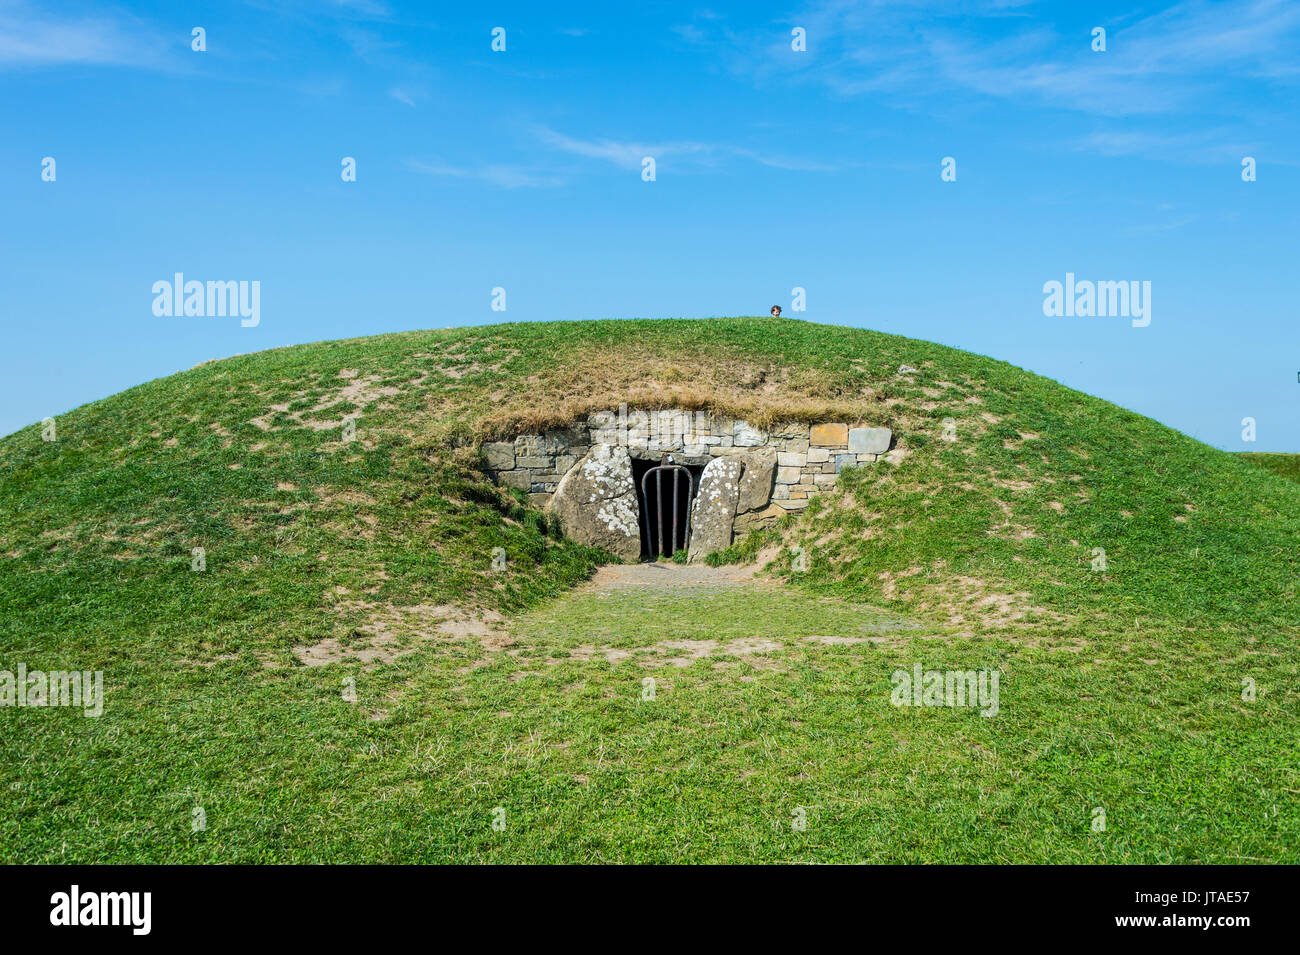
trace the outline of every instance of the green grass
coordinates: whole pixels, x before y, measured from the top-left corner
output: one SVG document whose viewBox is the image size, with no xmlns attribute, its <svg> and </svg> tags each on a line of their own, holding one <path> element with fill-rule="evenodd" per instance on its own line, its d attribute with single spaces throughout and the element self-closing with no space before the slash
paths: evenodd
<svg viewBox="0 0 1300 955">
<path fill-rule="evenodd" d="M 1288 453 L 1265 453 L 1248 452 L 1239 454 L 1242 458 L 1252 463 L 1290 480 L 1300 482 L 1300 454 Z"/>
<path fill-rule="evenodd" d="M 35 425 L 0 442 L 0 669 L 103 669 L 107 704 L 98 720 L 71 710 L 0 708 L 0 861 L 887 861 L 1296 862 L 1300 819 L 1297 563 L 1300 485 L 1105 402 L 985 357 L 870 331 L 757 319 L 510 324 L 330 342 L 239 356 L 140 386 L 59 417 L 53 443 Z M 587 406 L 658 401 L 770 418 L 838 413 L 894 428 L 906 457 L 850 473 L 803 517 L 736 544 L 721 561 L 772 554 L 773 587 L 609 597 L 573 591 L 605 558 L 560 538 L 542 515 L 493 487 L 477 467 L 476 442 L 527 422 L 563 421 Z M 889 673 L 919 661 L 932 668 L 1003 670 L 1000 715 L 889 705 Z M 419 608 L 448 604 L 504 615 L 513 645 L 503 650 L 431 633 Z M 405 654 L 388 663 L 303 667 L 291 649 L 327 641 L 364 649 L 381 618 Z M 660 642 L 745 636 L 782 644 L 764 660 L 718 653 L 681 668 L 654 666 Z M 853 634 L 888 613 L 922 624 L 880 643 L 820 645 L 806 635 Z M 617 664 L 583 650 L 594 643 L 631 653 Z M 344 414 L 356 414 L 356 441 L 341 441 Z M 1107 831 L 1089 828 L 1094 806 L 1107 808 Z M 207 570 L 191 572 L 191 548 L 205 547 Z M 808 554 L 807 571 L 792 573 L 792 547 Z M 655 701 L 640 699 L 646 675 L 659 681 Z M 207 812 L 207 829 L 191 832 L 193 807 Z M 807 830 L 790 828 L 795 807 L 807 810 Z M 507 570 L 491 571 L 495 547 L 507 552 Z M 496 806 L 507 810 L 504 833 L 490 826 Z M 1095 547 L 1106 549 L 1107 570 L 1091 569 Z M 355 679 L 357 702 L 343 699 L 343 680 Z"/>
</svg>

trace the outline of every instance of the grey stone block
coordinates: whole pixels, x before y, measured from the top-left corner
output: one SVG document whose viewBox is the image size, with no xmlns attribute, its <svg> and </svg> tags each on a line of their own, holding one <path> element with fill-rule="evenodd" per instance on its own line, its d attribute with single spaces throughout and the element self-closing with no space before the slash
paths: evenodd
<svg viewBox="0 0 1300 955">
<path fill-rule="evenodd" d="M 513 442 L 495 442 L 485 444 L 483 448 L 488 468 L 499 471 L 508 470 L 515 468 L 515 446 Z"/>
<path fill-rule="evenodd" d="M 742 459 L 745 465 L 740 484 L 740 494 L 737 506 L 738 513 L 756 510 L 767 505 L 772 491 L 776 464 L 777 453 L 770 448 L 765 447 L 754 449 L 743 454 Z"/>
<path fill-rule="evenodd" d="M 733 439 L 734 445 L 738 447 L 755 447 L 765 443 L 766 437 L 762 431 L 743 421 L 739 421 L 734 424 Z"/>
<path fill-rule="evenodd" d="M 505 486 L 515 488 L 525 489 L 529 488 L 532 482 L 531 473 L 525 469 L 520 470 L 502 471 L 497 476 L 499 483 Z"/>
<path fill-rule="evenodd" d="M 880 454 L 888 450 L 892 439 L 892 431 L 888 428 L 864 428 L 850 428 L 848 436 L 848 447 L 851 452 L 860 453 Z"/>
<path fill-rule="evenodd" d="M 785 439 L 797 439 L 802 438 L 806 443 L 809 436 L 809 426 L 805 424 L 791 423 L 777 426 L 771 433 L 774 438 Z"/>
</svg>

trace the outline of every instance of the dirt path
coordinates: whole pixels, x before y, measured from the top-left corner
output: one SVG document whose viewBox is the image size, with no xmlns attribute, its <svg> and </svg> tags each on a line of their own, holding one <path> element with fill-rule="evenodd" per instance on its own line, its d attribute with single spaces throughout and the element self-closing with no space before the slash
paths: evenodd
<svg viewBox="0 0 1300 955">
<path fill-rule="evenodd" d="M 511 628 L 513 651 L 527 657 L 546 647 L 557 659 L 602 660 L 612 663 L 630 662 L 643 667 L 686 666 L 701 659 L 742 659 L 754 666 L 780 666 L 788 652 L 811 645 L 881 644 L 921 629 L 918 625 L 879 608 L 811 595 L 775 580 L 756 576 L 757 567 L 708 567 L 659 563 L 604 566 L 586 586 L 515 621 Z"/>
<path fill-rule="evenodd" d="M 774 581 L 757 577 L 758 565 L 711 567 L 704 565 L 681 565 L 664 562 L 602 566 L 581 592 L 599 591 L 603 592 L 644 587 L 669 589 L 756 586 L 781 586 Z"/>
</svg>

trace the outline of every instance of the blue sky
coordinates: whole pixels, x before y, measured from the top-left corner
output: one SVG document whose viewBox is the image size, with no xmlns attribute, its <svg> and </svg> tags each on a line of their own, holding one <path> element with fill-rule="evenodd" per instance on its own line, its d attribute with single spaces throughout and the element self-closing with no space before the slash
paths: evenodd
<svg viewBox="0 0 1300 955">
<path fill-rule="evenodd" d="M 807 289 L 806 319 L 907 334 L 998 357 L 1119 403 L 1227 450 L 1300 450 L 1300 342 L 1296 295 L 1300 197 L 1300 2 L 1110 4 L 1002 2 L 659 4 L 396 4 L 383 2 L 81 5 L 0 1 L 0 317 L 4 330 L 0 434 L 207 359 L 302 342 L 408 329 L 530 320 L 759 314 Z M 189 279 L 260 281 L 260 320 L 154 316 L 152 284 L 179 271 Z M 1045 317 L 1043 284 L 1078 279 L 1152 282 L 1151 324 L 1136 329 L 1126 317 Z M 357 181 L 341 181 L 342 157 L 356 158 Z M 491 311 L 492 288 L 506 288 L 506 312 Z M 1241 440 L 1245 416 L 1257 419 L 1257 442 Z M 1256 158 L 1257 181 L 1242 182 L 1244 156 Z M 956 159 L 956 181 L 941 181 L 942 158 Z M 642 181 L 642 157 L 656 158 L 656 180 Z M 206 30 L 206 52 L 191 50 L 193 27 Z M 505 28 L 506 51 L 491 50 L 493 27 Z M 807 50 L 791 50 L 793 28 L 805 29 Z M 1094 27 L 1106 29 L 1106 52 L 1092 50 Z M 43 158 L 55 158 L 56 180 L 42 181 Z"/>
</svg>

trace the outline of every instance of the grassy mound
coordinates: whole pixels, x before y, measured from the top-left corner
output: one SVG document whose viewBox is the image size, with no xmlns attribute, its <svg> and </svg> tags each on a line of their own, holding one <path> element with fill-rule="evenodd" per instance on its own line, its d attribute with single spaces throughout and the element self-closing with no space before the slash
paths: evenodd
<svg viewBox="0 0 1300 955">
<path fill-rule="evenodd" d="M 411 333 L 300 346 L 210 362 L 60 416 L 54 442 L 34 426 L 0 441 L 0 668 L 104 670 L 105 715 L 0 707 L 0 744 L 19 757 L 0 766 L 2 861 L 887 858 L 900 833 L 875 816 L 848 821 L 856 804 L 908 821 L 901 858 L 1296 861 L 1297 573 L 1300 485 L 1122 409 L 992 359 L 896 336 L 777 319 L 535 323 Z M 863 602 L 924 622 L 926 631 L 865 659 L 829 646 L 784 669 L 754 668 L 740 684 L 703 660 L 675 675 L 682 724 L 657 719 L 651 760 L 636 757 L 649 729 L 609 696 L 640 693 L 641 672 L 553 650 L 537 620 L 604 559 L 559 537 L 543 516 L 483 477 L 476 448 L 482 440 L 563 423 L 625 401 L 634 406 L 703 408 L 752 420 L 855 420 L 892 427 L 899 439 L 890 461 L 849 473 L 802 517 L 737 543 L 721 560 L 755 557 L 818 600 Z M 888 673 L 919 659 L 929 666 L 1000 667 L 1021 695 L 994 721 L 890 708 Z M 689 776 L 735 734 L 786 735 L 791 719 L 807 731 L 789 744 L 801 761 L 758 760 L 741 779 Z M 797 842 L 747 837 L 755 817 L 787 820 L 794 799 L 838 807 Z M 487 825 L 496 805 L 534 806 L 528 838 L 512 841 Z M 709 711 L 739 721 L 717 735 L 695 732 Z M 874 730 L 894 741 L 893 762 L 863 743 Z M 1088 812 L 1109 805 L 1111 836 L 1091 831 Z M 696 843 L 673 836 L 688 819 L 715 834 Z M 703 802 L 683 808 L 672 787 L 685 784 Z M 886 788 L 854 802 L 855 778 Z M 530 660 L 546 663 L 544 675 L 518 680 Z M 212 823 L 194 831 L 195 807 Z"/>
<path fill-rule="evenodd" d="M 1247 452 L 1239 455 L 1251 463 L 1294 481 L 1300 481 L 1300 454 L 1286 453 L 1265 453 Z"/>
</svg>

